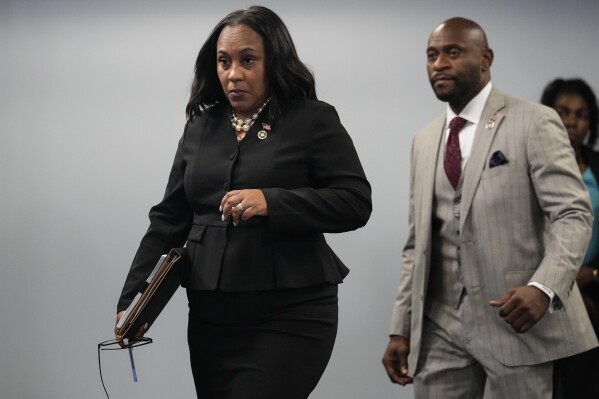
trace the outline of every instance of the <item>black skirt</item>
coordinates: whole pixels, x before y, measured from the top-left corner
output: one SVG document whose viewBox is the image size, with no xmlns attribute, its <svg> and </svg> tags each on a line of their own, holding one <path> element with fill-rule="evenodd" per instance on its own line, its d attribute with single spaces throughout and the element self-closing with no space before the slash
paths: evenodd
<svg viewBox="0 0 599 399">
<path fill-rule="evenodd" d="M 308 397 L 317 384 L 326 367 L 331 355 L 337 331 L 338 312 L 337 285 L 321 284 L 314 287 L 245 292 L 202 291 L 188 290 L 189 312 L 188 340 L 193 375 L 198 398 L 204 399 L 303 399 Z"/>
</svg>

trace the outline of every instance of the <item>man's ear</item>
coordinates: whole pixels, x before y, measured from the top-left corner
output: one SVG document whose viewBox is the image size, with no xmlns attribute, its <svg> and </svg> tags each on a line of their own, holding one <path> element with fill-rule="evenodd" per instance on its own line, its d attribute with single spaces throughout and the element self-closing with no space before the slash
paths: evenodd
<svg viewBox="0 0 599 399">
<path fill-rule="evenodd" d="M 492 49 L 488 48 L 482 51 L 481 66 L 481 68 L 483 72 L 487 72 L 489 71 L 492 64 L 494 58 L 494 54 Z"/>
</svg>

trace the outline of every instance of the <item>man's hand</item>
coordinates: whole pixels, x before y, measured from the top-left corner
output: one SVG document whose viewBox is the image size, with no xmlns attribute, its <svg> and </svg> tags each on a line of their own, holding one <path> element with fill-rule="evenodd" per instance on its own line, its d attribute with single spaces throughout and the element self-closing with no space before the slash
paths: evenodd
<svg viewBox="0 0 599 399">
<path fill-rule="evenodd" d="M 533 286 L 522 286 L 517 288 L 511 289 L 500 298 L 489 303 L 492 306 L 500 308 L 499 314 L 517 333 L 523 333 L 527 331 L 537 323 L 545 314 L 549 307 L 550 301 L 548 296 L 539 289 Z"/>
<path fill-rule="evenodd" d="M 388 375 L 391 381 L 404 386 L 413 382 L 413 378 L 408 375 L 409 371 L 407 358 L 410 350 L 409 338 L 396 335 L 392 335 L 390 339 L 389 343 L 385 351 L 382 361 Z"/>
</svg>

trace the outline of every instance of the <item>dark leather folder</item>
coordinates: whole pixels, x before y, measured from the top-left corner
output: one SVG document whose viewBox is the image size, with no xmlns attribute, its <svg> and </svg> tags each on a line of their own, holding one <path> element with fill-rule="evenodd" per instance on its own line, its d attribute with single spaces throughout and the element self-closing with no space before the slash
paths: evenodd
<svg viewBox="0 0 599 399">
<path fill-rule="evenodd" d="M 119 321 L 116 328 L 116 333 L 123 338 L 131 339 L 140 338 L 151 326 L 181 284 L 185 260 L 187 255 L 186 248 L 178 248 L 169 250 L 168 254 L 162 255 L 151 274 L 147 279 L 142 289 L 136 296 Z"/>
</svg>

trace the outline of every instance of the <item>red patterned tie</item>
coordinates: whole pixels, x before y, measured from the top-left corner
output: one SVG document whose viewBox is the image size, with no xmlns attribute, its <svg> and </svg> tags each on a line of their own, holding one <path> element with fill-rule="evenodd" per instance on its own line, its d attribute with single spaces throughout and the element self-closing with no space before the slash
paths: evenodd
<svg viewBox="0 0 599 399">
<path fill-rule="evenodd" d="M 460 117 L 454 117 L 449 124 L 450 131 L 448 140 L 446 144 L 444 163 L 444 168 L 449 181 L 454 189 L 456 189 L 461 175 L 461 152 L 459 142 L 459 132 L 463 127 L 467 121 Z"/>
</svg>

